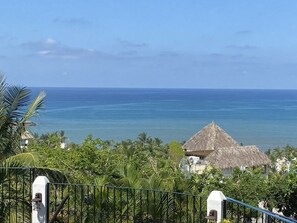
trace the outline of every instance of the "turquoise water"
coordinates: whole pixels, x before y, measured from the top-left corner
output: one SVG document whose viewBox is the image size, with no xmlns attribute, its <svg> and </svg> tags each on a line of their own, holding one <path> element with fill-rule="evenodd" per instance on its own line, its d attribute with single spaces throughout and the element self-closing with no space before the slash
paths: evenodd
<svg viewBox="0 0 297 223">
<path fill-rule="evenodd" d="M 290 145 L 297 146 L 297 90 L 215 90 L 181 89 L 111 89 L 79 88 L 32 88 L 33 93 L 43 90 L 47 93 L 46 106 L 37 119 L 38 126 L 34 127 L 33 131 L 39 133 L 51 132 L 59 130 L 64 130 L 70 141 L 81 142 L 89 134 L 102 139 L 113 139 L 117 141 L 125 139 L 136 139 L 139 133 L 146 132 L 153 137 L 160 137 L 165 143 L 174 140 L 184 141 L 188 139 L 203 127 L 212 121 L 214 121 L 229 133 L 235 140 L 246 145 L 257 145 L 263 150 L 280 146 Z"/>
</svg>

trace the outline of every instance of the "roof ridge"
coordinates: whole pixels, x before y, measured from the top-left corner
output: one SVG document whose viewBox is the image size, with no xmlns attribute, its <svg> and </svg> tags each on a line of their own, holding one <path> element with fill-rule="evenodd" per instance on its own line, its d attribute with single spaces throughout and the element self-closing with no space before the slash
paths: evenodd
<svg viewBox="0 0 297 223">
<path fill-rule="evenodd" d="M 213 121 L 210 123 L 195 134 L 188 140 L 186 142 L 183 146 L 183 148 L 187 151 L 200 151 L 204 150 L 208 151 L 210 150 L 214 150 L 220 147 L 223 147 L 228 146 L 226 147 L 235 146 L 239 146 L 239 144 L 223 129 L 215 123 Z"/>
</svg>

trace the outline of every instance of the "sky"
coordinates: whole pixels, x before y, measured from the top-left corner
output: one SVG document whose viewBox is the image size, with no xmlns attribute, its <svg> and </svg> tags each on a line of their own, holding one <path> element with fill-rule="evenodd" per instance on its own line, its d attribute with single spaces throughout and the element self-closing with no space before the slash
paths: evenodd
<svg viewBox="0 0 297 223">
<path fill-rule="evenodd" d="M 14 0 L 1 1 L 0 26 L 0 71 L 6 78 L 8 83 L 24 86 L 57 87 L 112 87 L 145 88 L 212 88 L 235 89 L 297 89 L 297 0 L 277 0 L 172 0 L 87 0 L 83 1 L 71 0 L 28 0 L 24 1 Z"/>
</svg>

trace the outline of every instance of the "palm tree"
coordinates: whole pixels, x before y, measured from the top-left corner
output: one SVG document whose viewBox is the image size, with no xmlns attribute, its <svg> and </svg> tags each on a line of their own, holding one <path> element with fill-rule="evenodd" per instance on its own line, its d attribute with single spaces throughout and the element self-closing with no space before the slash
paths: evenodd
<svg viewBox="0 0 297 223">
<path fill-rule="evenodd" d="M 138 142 L 141 146 L 142 149 L 145 149 L 146 145 L 147 145 L 152 142 L 151 137 L 148 136 L 147 133 L 143 132 L 139 134 L 138 137 Z"/>
<path fill-rule="evenodd" d="M 30 98 L 31 92 L 27 88 L 7 85 L 3 76 L 0 76 L 0 140 L 0 154 L 1 152 L 0 160 L 7 158 L 20 152 L 20 144 L 22 132 L 23 134 L 26 129 L 27 125 L 32 117 L 38 115 L 39 110 L 43 107 L 44 103 L 45 93 L 43 92 L 40 93 L 35 100 L 30 103 Z"/>
</svg>

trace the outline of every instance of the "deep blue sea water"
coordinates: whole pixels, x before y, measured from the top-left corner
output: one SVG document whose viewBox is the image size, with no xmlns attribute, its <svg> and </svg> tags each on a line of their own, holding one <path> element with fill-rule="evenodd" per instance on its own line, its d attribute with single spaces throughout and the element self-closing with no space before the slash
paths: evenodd
<svg viewBox="0 0 297 223">
<path fill-rule="evenodd" d="M 33 94 L 43 90 L 47 93 L 45 108 L 35 120 L 39 125 L 33 128 L 33 132 L 42 133 L 64 130 L 70 141 L 81 142 L 89 133 L 104 140 L 113 139 L 117 141 L 125 139 L 136 139 L 139 133 L 146 132 L 153 137 L 160 137 L 165 143 L 174 140 L 184 141 L 188 139 L 199 130 L 212 121 L 216 122 L 220 126 L 237 141 L 246 145 L 256 145 L 264 150 L 278 146 L 292 145 L 297 147 L 297 90 L 219 90 L 185 89 L 120 89 L 86 88 L 32 88 Z"/>
</svg>

